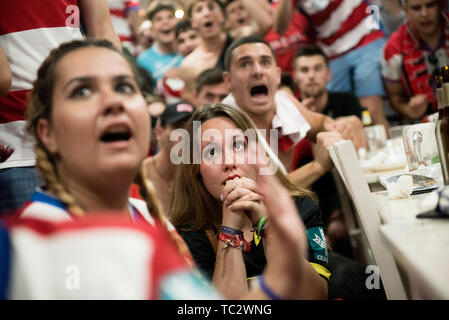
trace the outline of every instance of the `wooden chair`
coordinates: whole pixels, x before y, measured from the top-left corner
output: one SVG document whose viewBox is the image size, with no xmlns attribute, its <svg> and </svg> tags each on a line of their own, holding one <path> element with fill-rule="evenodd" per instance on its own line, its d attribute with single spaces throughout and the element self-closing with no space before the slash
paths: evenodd
<svg viewBox="0 0 449 320">
<path fill-rule="evenodd" d="M 335 166 L 353 202 L 355 208 L 357 220 L 366 240 L 361 242 L 367 255 L 367 260 L 371 263 L 375 263 L 379 268 L 380 274 L 385 290 L 388 299 L 407 299 L 404 287 L 396 264 L 393 255 L 385 245 L 381 238 L 380 229 L 381 221 L 378 213 L 368 185 L 365 179 L 353 145 L 351 141 L 344 140 L 336 143 L 328 149 Z M 373 255 L 370 259 L 370 251 Z"/>
</svg>

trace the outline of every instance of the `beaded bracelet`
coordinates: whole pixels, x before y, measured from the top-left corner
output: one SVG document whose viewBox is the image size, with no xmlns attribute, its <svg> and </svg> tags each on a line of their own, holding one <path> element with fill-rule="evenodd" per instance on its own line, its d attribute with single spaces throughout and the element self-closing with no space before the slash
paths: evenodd
<svg viewBox="0 0 449 320">
<path fill-rule="evenodd" d="M 262 274 L 259 278 L 258 276 L 259 282 L 259 284 L 261 289 L 264 293 L 267 296 L 272 300 L 285 300 L 285 299 L 279 296 L 272 291 L 267 285 L 264 279 L 264 277 Z"/>
</svg>

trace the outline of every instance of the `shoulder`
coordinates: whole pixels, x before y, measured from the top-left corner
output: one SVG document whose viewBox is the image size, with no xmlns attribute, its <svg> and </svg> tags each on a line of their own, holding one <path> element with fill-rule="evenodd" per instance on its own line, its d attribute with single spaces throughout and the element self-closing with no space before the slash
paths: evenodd
<svg viewBox="0 0 449 320">
<path fill-rule="evenodd" d="M 69 213 L 63 204 L 60 200 L 39 188 L 37 188 L 33 195 L 31 200 L 23 207 L 21 211 L 18 215 L 21 218 L 34 218 L 39 220 L 52 221 L 54 222 L 69 221 L 72 219 Z"/>
<path fill-rule="evenodd" d="M 394 55 L 401 54 L 402 50 L 402 48 L 401 50 L 403 40 L 407 33 L 406 26 L 404 23 L 403 25 L 401 25 L 399 29 L 392 33 L 392 34 L 386 43 L 383 52 L 383 57 L 386 61 L 387 60 L 391 59 Z"/>
<path fill-rule="evenodd" d="M 322 226 L 323 224 L 321 213 L 321 211 L 317 202 L 311 198 L 306 196 L 297 196 L 293 198 L 298 211 L 305 225 L 306 229 L 316 226 Z"/>
</svg>

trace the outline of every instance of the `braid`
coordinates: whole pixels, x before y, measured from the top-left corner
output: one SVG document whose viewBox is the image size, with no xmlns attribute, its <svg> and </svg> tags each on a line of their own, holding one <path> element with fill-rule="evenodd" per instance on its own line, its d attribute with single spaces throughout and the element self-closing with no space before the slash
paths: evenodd
<svg viewBox="0 0 449 320">
<path fill-rule="evenodd" d="M 47 188 L 55 194 L 58 198 L 60 200 L 67 205 L 67 210 L 77 216 L 83 216 L 83 211 L 76 203 L 73 197 L 65 188 L 60 182 L 57 175 L 55 168 L 47 152 L 44 148 L 36 144 L 35 148 L 36 158 L 36 165 Z"/>
<path fill-rule="evenodd" d="M 147 205 L 148 209 L 150 213 L 155 219 L 161 223 L 164 229 L 168 231 L 169 238 L 176 246 L 178 250 L 184 257 L 187 263 L 192 266 L 193 265 L 193 261 L 187 246 L 178 233 L 169 231 L 168 229 L 167 222 L 162 206 L 156 196 L 155 193 L 153 184 L 145 178 L 146 176 L 146 171 L 145 166 L 141 166 L 141 169 L 137 177 L 137 183 L 139 187 L 140 194 L 145 201 Z"/>
</svg>

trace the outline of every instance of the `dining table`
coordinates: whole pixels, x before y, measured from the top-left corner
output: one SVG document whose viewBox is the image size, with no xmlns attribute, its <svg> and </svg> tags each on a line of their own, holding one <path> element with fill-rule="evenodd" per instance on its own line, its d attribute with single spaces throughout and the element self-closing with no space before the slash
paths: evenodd
<svg viewBox="0 0 449 320">
<path fill-rule="evenodd" d="M 434 215 L 439 199 L 439 192 L 443 185 L 441 176 L 436 177 L 440 187 L 423 193 L 414 194 L 400 198 L 392 198 L 389 192 L 380 182 L 382 176 L 388 176 L 400 174 L 409 174 L 407 166 L 402 167 L 399 165 L 393 168 L 385 166 L 386 170 L 371 170 L 364 168 L 365 176 L 375 203 L 377 212 L 381 218 L 380 232 L 382 241 L 391 252 L 397 265 L 406 292 L 409 299 L 449 299 L 449 216 L 439 215 Z M 421 215 L 430 213 L 430 217 L 422 217 Z M 418 170 L 413 173 L 420 173 Z M 435 163 L 434 167 L 439 165 Z"/>
</svg>

